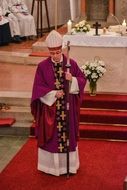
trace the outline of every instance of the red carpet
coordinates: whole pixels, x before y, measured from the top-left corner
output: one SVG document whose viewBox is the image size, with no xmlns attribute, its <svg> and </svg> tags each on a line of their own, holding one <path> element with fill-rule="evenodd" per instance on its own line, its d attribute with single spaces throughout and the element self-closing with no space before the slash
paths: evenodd
<svg viewBox="0 0 127 190">
<path fill-rule="evenodd" d="M 13 118 L 0 118 L 0 127 L 10 127 L 15 121 L 15 119 Z"/>
<path fill-rule="evenodd" d="M 36 139 L 29 139 L 28 141 L 20 151 L 9 164 L 0 175 L 0 189 L 3 190 L 53 190 L 51 189 L 58 190 L 123 190 L 123 184 L 125 177 L 127 174 L 127 143 L 123 142 L 114 142 L 98 141 L 80 140 L 79 145 L 80 160 L 81 162 L 80 168 L 77 174 L 72 176 L 67 181 L 66 176 L 55 177 L 55 176 L 45 174 L 41 172 L 37 171 L 36 166 L 37 160 L 37 156 Z"/>
<path fill-rule="evenodd" d="M 114 111 L 113 109 L 112 111 L 106 110 L 81 110 L 80 113 L 80 121 L 83 122 L 101 123 L 114 124 L 127 124 L 127 111 L 122 111 L 120 112 L 116 110 Z"/>
<path fill-rule="evenodd" d="M 82 107 L 89 108 L 95 108 L 112 109 L 118 109 L 127 110 L 127 94 L 121 94 L 123 95 L 117 94 L 98 94 L 95 96 L 90 96 L 89 94 L 85 94 L 83 98 L 83 100 Z"/>
</svg>

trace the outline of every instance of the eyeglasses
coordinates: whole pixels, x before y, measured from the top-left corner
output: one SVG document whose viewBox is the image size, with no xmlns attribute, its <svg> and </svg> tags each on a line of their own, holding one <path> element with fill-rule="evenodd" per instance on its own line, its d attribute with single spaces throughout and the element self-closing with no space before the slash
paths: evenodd
<svg viewBox="0 0 127 190">
<path fill-rule="evenodd" d="M 62 51 L 63 50 L 59 50 L 55 51 L 49 51 L 50 53 L 50 55 L 53 55 L 57 54 L 57 55 L 61 53 Z"/>
</svg>

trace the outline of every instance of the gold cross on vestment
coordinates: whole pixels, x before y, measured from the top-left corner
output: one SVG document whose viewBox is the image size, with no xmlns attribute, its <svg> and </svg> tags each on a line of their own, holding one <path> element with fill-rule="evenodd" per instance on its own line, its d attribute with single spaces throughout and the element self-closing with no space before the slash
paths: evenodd
<svg viewBox="0 0 127 190">
<path fill-rule="evenodd" d="M 66 115 L 63 110 L 62 113 L 60 116 L 62 119 L 63 121 L 65 119 Z"/>
<path fill-rule="evenodd" d="M 61 122 L 58 122 L 57 128 L 58 128 L 60 132 L 61 130 L 61 129 L 63 126 L 62 127 Z"/>
<path fill-rule="evenodd" d="M 64 148 L 64 146 L 62 146 L 61 142 L 60 145 L 58 148 L 60 151 L 61 153 Z"/>
<path fill-rule="evenodd" d="M 63 134 L 61 137 L 65 143 L 66 140 L 66 135 L 64 131 Z"/>
<path fill-rule="evenodd" d="M 65 94 L 63 91 L 63 96 L 62 94 L 61 99 L 63 99 Z M 61 86 L 61 85 L 60 84 L 60 86 Z"/>
<path fill-rule="evenodd" d="M 58 79 L 56 79 L 55 84 L 56 88 L 59 89 L 60 87 L 60 83 Z"/>
<path fill-rule="evenodd" d="M 56 105 L 58 110 L 59 110 L 62 105 L 62 103 L 61 105 L 59 100 L 58 100 Z"/>
<path fill-rule="evenodd" d="M 58 72 L 56 72 L 60 74 L 59 75 L 61 78 L 62 76 L 63 71 L 61 67 L 60 67 Z"/>
</svg>

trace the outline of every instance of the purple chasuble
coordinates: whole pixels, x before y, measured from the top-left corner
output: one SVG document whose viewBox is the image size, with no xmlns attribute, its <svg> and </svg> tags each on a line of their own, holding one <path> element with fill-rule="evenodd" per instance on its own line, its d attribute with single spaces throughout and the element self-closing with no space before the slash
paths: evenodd
<svg viewBox="0 0 127 190">
<path fill-rule="evenodd" d="M 40 63 L 39 64 L 37 68 L 34 81 L 33 88 L 31 103 L 31 111 L 33 115 L 36 122 L 36 135 L 38 142 L 38 147 L 50 152 L 55 153 L 59 152 L 58 149 L 58 134 L 56 118 L 56 106 L 55 102 L 52 106 L 48 106 L 44 104 L 40 101 L 40 97 L 42 97 L 51 91 L 56 89 L 55 86 L 55 76 L 53 64 L 51 60 L 51 57 L 50 57 Z M 74 151 L 76 150 L 77 142 L 79 134 L 79 123 L 80 105 L 84 91 L 85 83 L 86 85 L 86 79 L 84 75 L 74 60 L 70 59 L 71 68 L 70 69 L 72 76 L 76 77 L 78 82 L 79 88 L 79 94 L 69 94 L 69 103 L 70 107 L 69 112 L 69 129 L 70 151 Z M 67 62 L 67 58 L 63 55 L 63 69 L 64 73 L 66 71 L 66 67 L 65 66 Z M 65 91 L 66 89 L 66 79 L 65 81 Z"/>
</svg>

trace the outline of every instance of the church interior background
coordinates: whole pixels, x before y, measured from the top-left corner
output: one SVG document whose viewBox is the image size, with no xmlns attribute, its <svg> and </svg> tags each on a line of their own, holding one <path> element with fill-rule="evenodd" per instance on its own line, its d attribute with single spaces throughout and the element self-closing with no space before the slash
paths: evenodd
<svg viewBox="0 0 127 190">
<path fill-rule="evenodd" d="M 0 127 L 0 171 L 2 172 L 5 167 L 27 141 L 30 135 L 33 135 L 33 128 L 31 128 L 34 124 L 30 111 L 30 101 L 33 78 L 38 63 L 47 56 L 44 55 L 47 51 L 44 41 L 46 32 L 42 37 L 27 41 L 20 44 L 9 44 L 8 46 L 0 47 L 0 102 L 3 106 L 0 111 L 0 119 L 14 119 L 10 127 Z M 127 143 L 127 102 L 123 97 L 127 98 L 127 77 L 126 73 L 127 69 L 127 35 L 123 36 L 119 36 L 118 43 L 110 38 L 110 43 L 105 42 L 106 46 L 100 46 L 99 41 L 93 45 L 80 46 L 80 44 L 72 45 L 71 48 L 70 56 L 78 61 L 81 66 L 86 61 L 93 59 L 98 56 L 106 63 L 107 71 L 108 71 L 98 83 L 97 89 L 97 93 L 101 95 L 105 94 L 111 96 L 117 95 L 116 100 L 114 99 L 113 111 L 117 111 L 117 116 L 113 115 L 111 120 L 109 118 L 110 113 L 108 111 L 103 124 L 106 123 L 104 131 L 109 129 L 107 126 L 111 126 L 111 130 L 114 137 L 114 126 L 118 126 L 117 131 L 116 140 L 122 140 Z M 112 25 L 117 25 L 122 24 L 123 20 L 127 20 L 127 0 L 53 0 L 47 0 L 50 25 L 52 30 L 57 24 L 58 31 L 63 35 L 65 35 L 65 39 L 71 36 L 73 38 L 74 35 L 67 35 L 67 22 L 71 19 L 74 25 L 85 18 L 92 26 L 97 20 L 101 25 L 101 30 L 104 27 L 108 27 Z M 47 20 L 44 2 L 42 2 L 43 29 L 47 28 Z M 107 110 L 106 104 L 108 105 L 109 101 L 109 97 L 107 96 L 105 100 L 102 96 L 98 104 L 104 104 L 101 110 Z M 94 97 L 87 97 L 85 101 L 94 101 L 90 104 L 96 104 L 98 96 Z M 37 24 L 37 3 L 36 0 L 33 15 L 35 20 L 35 24 Z M 32 0 L 24 0 L 31 13 Z M 91 134 L 92 137 L 96 138 L 97 132 Z M 112 126 L 110 122 L 107 125 L 106 120 L 113 121 Z M 85 91 L 88 92 L 89 87 L 87 83 Z M 100 132 L 99 136 L 100 140 L 103 136 Z M 57 3 L 57 15 L 56 12 L 56 1 Z M 118 120 L 118 124 L 114 122 Z M 114 105 L 119 105 L 118 108 Z M 119 115 L 123 113 L 122 117 Z M 33 53 L 33 56 L 29 55 Z M 40 53 L 44 52 L 43 55 Z"/>
<path fill-rule="evenodd" d="M 71 2 L 74 2 L 73 11 L 75 12 L 74 15 L 75 17 L 79 17 L 83 15 L 80 14 L 87 14 L 85 15 L 88 21 L 89 19 L 90 21 L 98 19 L 97 20 L 107 21 L 105 20 L 107 20 L 110 13 L 110 11 L 117 17 L 121 23 L 124 20 L 122 19 L 127 19 L 127 13 L 126 9 L 127 5 L 127 1 L 125 0 L 83 0 L 74 0 Z M 70 4 L 69 0 L 61 1 L 63 0 L 57 0 L 58 8 L 58 13 L 59 17 L 58 18 L 58 25 L 60 25 L 64 24 L 69 20 L 71 16 L 70 9 Z M 48 8 L 50 15 L 49 14 L 50 20 L 50 25 L 53 26 L 54 26 L 55 5 L 55 1 L 53 1 L 47 0 Z M 85 2 L 86 10 L 82 10 L 86 13 L 81 13 L 81 5 L 82 1 Z M 43 11 L 44 27 L 46 27 L 46 15 L 45 10 L 43 5 Z M 25 1 L 26 3 L 30 10 L 31 10 L 31 0 Z M 34 15 L 36 18 L 36 7 L 37 5 L 35 3 L 35 8 Z M 115 22 L 113 18 L 113 22 L 117 24 L 119 24 Z"/>
</svg>

